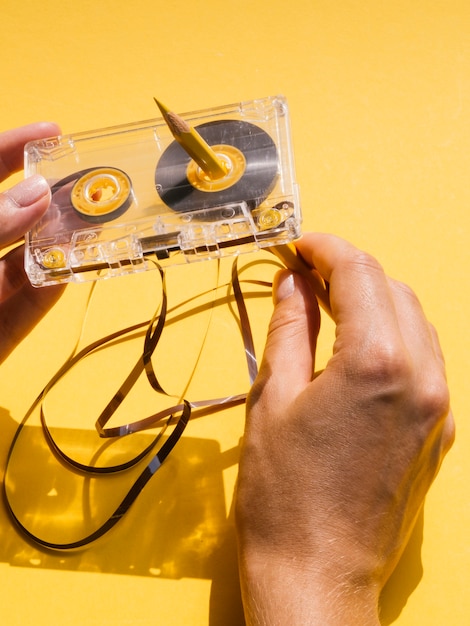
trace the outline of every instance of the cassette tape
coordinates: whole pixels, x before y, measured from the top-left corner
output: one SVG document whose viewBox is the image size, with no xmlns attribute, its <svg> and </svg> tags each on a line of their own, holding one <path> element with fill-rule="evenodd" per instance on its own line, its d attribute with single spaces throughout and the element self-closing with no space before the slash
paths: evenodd
<svg viewBox="0 0 470 626">
<path fill-rule="evenodd" d="M 42 174 L 51 187 L 52 200 L 44 216 L 26 236 L 25 269 L 32 284 L 38 286 L 98 279 L 144 271 L 153 268 L 222 257 L 289 243 L 300 236 L 301 214 L 295 171 L 287 100 L 282 95 L 183 114 L 182 118 L 198 133 L 224 163 L 226 174 L 214 180 L 205 173 L 176 139 L 164 118 L 30 142 L 25 146 L 25 175 Z"/>
</svg>

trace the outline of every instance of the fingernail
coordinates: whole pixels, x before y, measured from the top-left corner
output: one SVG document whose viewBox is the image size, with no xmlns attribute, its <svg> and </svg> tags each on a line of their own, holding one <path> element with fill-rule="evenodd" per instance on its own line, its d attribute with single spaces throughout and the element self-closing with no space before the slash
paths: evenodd
<svg viewBox="0 0 470 626">
<path fill-rule="evenodd" d="M 22 181 L 9 190 L 8 193 L 9 197 L 16 203 L 19 208 L 24 208 L 38 201 L 49 192 L 49 187 L 45 179 L 41 175 L 36 174 Z"/>
<path fill-rule="evenodd" d="M 274 304 L 277 304 L 283 300 L 287 299 L 293 294 L 295 286 L 294 279 L 294 273 L 287 271 L 280 271 L 276 276 L 274 280 L 273 291 L 273 300 Z"/>
</svg>

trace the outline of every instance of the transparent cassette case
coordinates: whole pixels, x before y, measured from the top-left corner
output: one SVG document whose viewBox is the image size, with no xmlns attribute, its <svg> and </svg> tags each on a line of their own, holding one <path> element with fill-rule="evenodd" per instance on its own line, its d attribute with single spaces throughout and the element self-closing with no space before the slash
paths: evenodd
<svg viewBox="0 0 470 626">
<path fill-rule="evenodd" d="M 25 148 L 25 175 L 42 174 L 51 186 L 52 200 L 47 213 L 26 236 L 25 267 L 31 283 L 36 286 L 100 279 L 153 269 L 158 264 L 165 266 L 233 255 L 291 242 L 300 236 L 301 213 L 296 182 L 287 102 L 282 96 L 276 96 L 182 115 L 185 121 L 198 131 L 237 176 L 214 182 L 208 179 L 175 140 L 166 123 L 162 118 L 94 131 L 29 142 Z"/>
</svg>

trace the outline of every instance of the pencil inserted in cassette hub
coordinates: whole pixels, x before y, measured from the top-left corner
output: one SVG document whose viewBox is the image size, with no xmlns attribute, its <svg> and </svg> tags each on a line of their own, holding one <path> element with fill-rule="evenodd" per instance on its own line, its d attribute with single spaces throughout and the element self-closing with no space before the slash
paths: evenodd
<svg viewBox="0 0 470 626">
<path fill-rule="evenodd" d="M 30 142 L 25 149 L 25 175 L 39 173 L 47 179 L 51 188 L 52 199 L 48 211 L 26 237 L 25 265 L 30 281 L 36 286 L 92 280 L 142 271 L 156 267 L 151 258 L 164 266 L 237 254 L 291 242 L 300 236 L 301 214 L 296 183 L 287 102 L 283 97 L 277 96 L 176 116 L 170 120 L 182 120 L 208 148 L 213 157 L 213 163 L 198 159 L 199 148 L 193 153 L 190 143 L 182 145 L 177 132 L 169 126 L 167 117 L 95 131 Z"/>
</svg>

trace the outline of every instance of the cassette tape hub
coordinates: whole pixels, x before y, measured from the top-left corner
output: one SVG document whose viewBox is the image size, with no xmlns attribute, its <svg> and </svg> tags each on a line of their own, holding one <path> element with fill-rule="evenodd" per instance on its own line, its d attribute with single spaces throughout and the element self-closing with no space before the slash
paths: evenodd
<svg viewBox="0 0 470 626">
<path fill-rule="evenodd" d="M 42 174 L 51 186 L 52 200 L 47 213 L 26 236 L 25 267 L 31 283 L 36 286 L 100 279 L 153 269 L 156 261 L 163 266 L 233 255 L 291 242 L 300 236 L 301 212 L 296 181 L 287 102 L 281 95 L 182 115 L 228 163 L 228 171 L 233 168 L 226 181 L 208 181 L 176 141 L 162 118 L 94 131 L 30 142 L 25 146 L 25 175 Z"/>
</svg>

